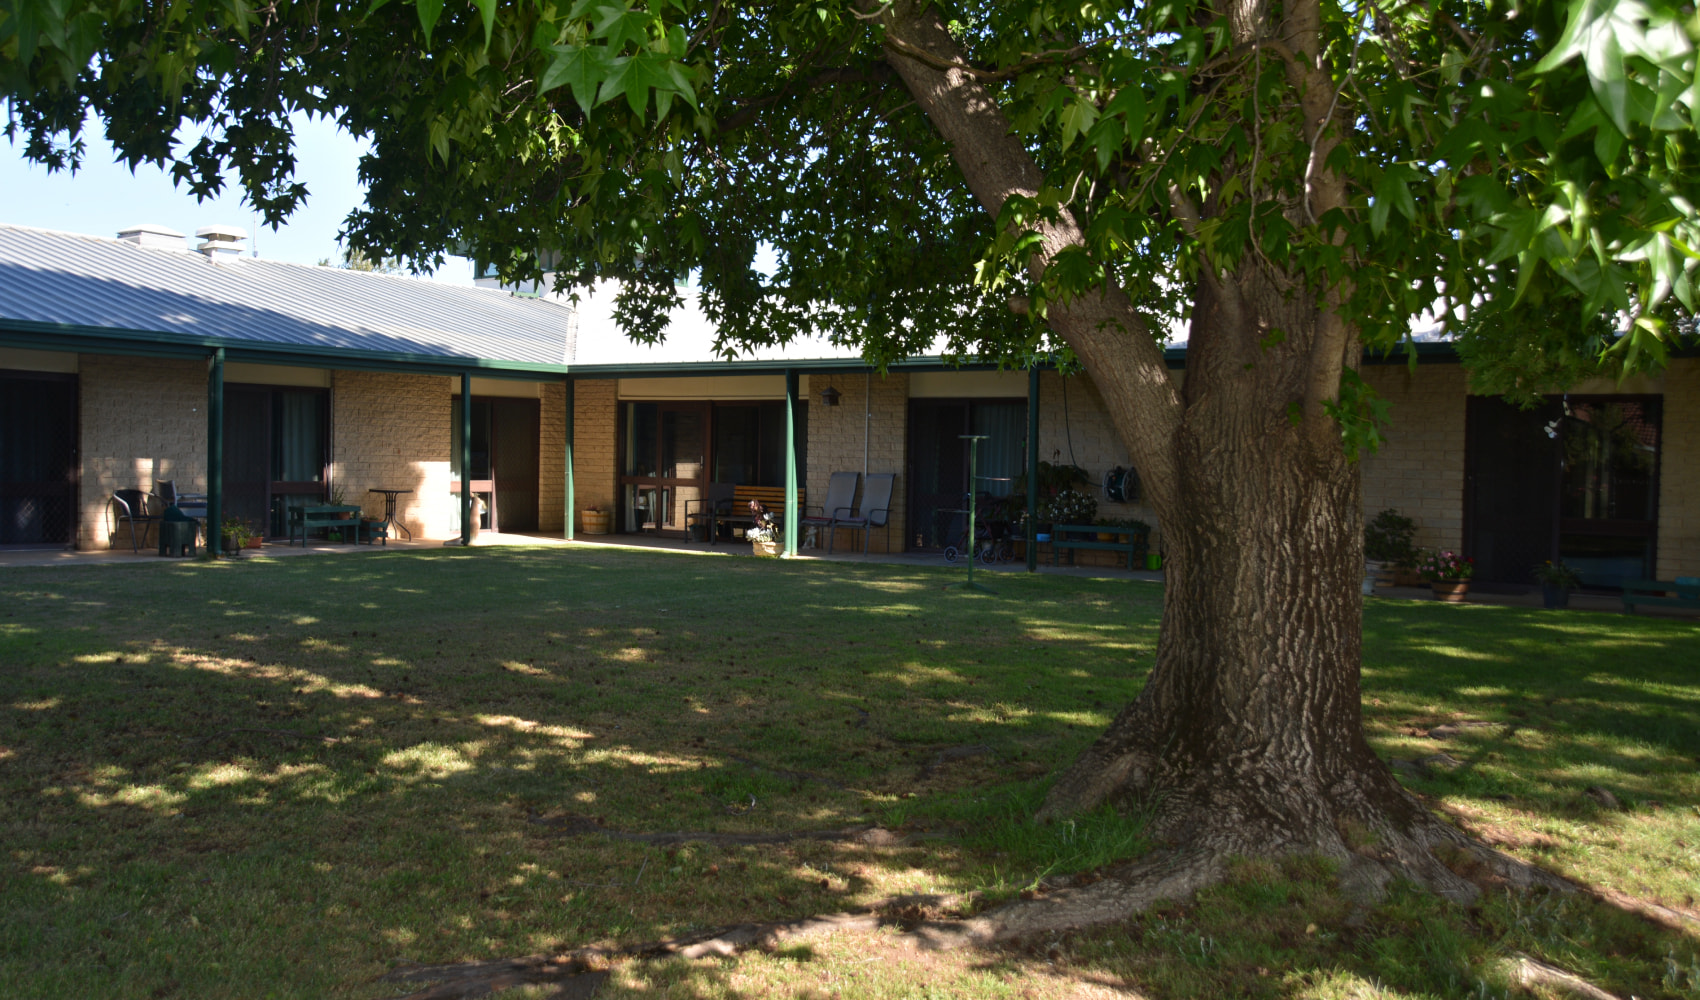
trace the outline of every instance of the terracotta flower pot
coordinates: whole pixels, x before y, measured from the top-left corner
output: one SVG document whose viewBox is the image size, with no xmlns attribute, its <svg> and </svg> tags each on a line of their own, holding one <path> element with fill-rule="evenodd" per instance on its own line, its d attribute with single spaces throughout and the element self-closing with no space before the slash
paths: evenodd
<svg viewBox="0 0 1700 1000">
<path fill-rule="evenodd" d="M 1461 603 L 1465 600 L 1469 587 L 1469 581 L 1431 581 L 1430 586 L 1436 599 L 1451 603 Z"/>
</svg>

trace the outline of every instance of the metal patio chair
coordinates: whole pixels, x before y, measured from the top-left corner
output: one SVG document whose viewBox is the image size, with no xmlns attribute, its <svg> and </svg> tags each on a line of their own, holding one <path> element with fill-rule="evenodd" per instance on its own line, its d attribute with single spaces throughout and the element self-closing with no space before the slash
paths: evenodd
<svg viewBox="0 0 1700 1000">
<path fill-rule="evenodd" d="M 887 546 L 889 552 L 890 506 L 896 474 L 871 474 L 867 476 L 860 505 L 853 517 L 832 517 L 830 531 L 842 527 L 863 531 L 864 555 L 869 554 L 872 528 L 880 527 L 885 529 Z"/>
<path fill-rule="evenodd" d="M 833 529 L 834 519 L 840 515 L 848 516 L 852 514 L 854 500 L 860 473 L 850 471 L 831 473 L 825 503 L 818 508 L 809 508 L 820 511 L 818 514 L 806 515 L 798 522 L 805 528 L 826 529 L 828 540 L 828 553 L 832 552 L 835 533 Z"/>
<path fill-rule="evenodd" d="M 113 491 L 107 508 L 115 519 L 128 522 L 132 541 L 133 552 L 139 553 L 140 543 L 146 541 L 148 526 L 160 523 L 163 508 L 159 497 L 152 493 L 138 489 L 120 489 Z M 142 529 L 139 541 L 136 530 L 138 523 Z M 113 524 L 111 535 L 117 535 L 117 525 Z"/>
</svg>

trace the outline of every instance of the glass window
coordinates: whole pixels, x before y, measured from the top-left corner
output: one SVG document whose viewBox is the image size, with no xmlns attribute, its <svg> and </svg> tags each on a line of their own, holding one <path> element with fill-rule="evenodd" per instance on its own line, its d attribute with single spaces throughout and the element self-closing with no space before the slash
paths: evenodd
<svg viewBox="0 0 1700 1000">
<path fill-rule="evenodd" d="M 472 447 L 471 451 L 472 467 L 468 478 L 474 480 L 491 480 L 491 401 L 474 398 L 472 405 Z M 452 477 L 458 481 L 461 475 L 460 465 L 461 447 L 461 425 L 459 410 L 459 397 L 455 396 L 452 410 L 450 471 Z"/>
<path fill-rule="evenodd" d="M 972 408 L 972 434 L 988 436 L 979 445 L 977 460 L 978 475 L 990 480 L 976 484 L 977 491 L 996 497 L 1011 495 L 1013 487 L 1012 478 L 1021 474 L 1025 466 L 1026 402 L 1004 403 L 975 403 Z"/>
<path fill-rule="evenodd" d="M 325 423 L 326 397 L 322 392 L 278 390 L 273 395 L 272 479 L 279 482 L 302 483 L 323 481 L 326 462 L 326 444 Z"/>
<path fill-rule="evenodd" d="M 716 407 L 714 413 L 714 481 L 735 484 L 755 484 L 758 476 L 759 422 L 759 411 L 756 406 L 730 405 Z"/>
<path fill-rule="evenodd" d="M 704 439 L 703 416 L 701 409 L 668 409 L 661 413 L 662 432 L 661 441 L 662 456 L 660 478 L 695 479 L 701 477 L 704 467 Z"/>
<path fill-rule="evenodd" d="M 1656 499 L 1654 489 L 1659 443 L 1659 415 L 1655 404 L 1629 401 L 1575 403 L 1564 421 L 1561 517 L 1577 519 L 1630 520 L 1652 521 Z"/>
<path fill-rule="evenodd" d="M 626 450 L 624 474 L 630 476 L 654 477 L 657 472 L 657 438 L 658 406 L 654 403 L 628 403 L 626 411 Z"/>
</svg>

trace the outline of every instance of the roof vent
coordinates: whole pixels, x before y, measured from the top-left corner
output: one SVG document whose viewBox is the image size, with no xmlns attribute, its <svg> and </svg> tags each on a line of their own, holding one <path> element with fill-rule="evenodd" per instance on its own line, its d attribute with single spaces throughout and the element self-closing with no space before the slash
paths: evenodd
<svg viewBox="0 0 1700 1000">
<path fill-rule="evenodd" d="M 214 261 L 239 259 L 242 252 L 242 244 L 247 238 L 247 232 L 242 228 L 226 225 L 215 225 L 200 228 L 196 232 L 196 237 L 204 240 L 196 247 L 197 251 Z"/>
<path fill-rule="evenodd" d="M 117 237 L 121 241 L 145 248 L 183 251 L 187 250 L 184 234 L 163 226 L 151 224 L 140 224 L 120 230 Z"/>
</svg>

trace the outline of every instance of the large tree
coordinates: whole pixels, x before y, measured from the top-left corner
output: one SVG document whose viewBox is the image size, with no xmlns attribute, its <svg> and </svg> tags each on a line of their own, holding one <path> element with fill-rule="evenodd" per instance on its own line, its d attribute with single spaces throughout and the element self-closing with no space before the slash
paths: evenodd
<svg viewBox="0 0 1700 1000">
<path fill-rule="evenodd" d="M 662 337 L 677 278 L 695 271 L 726 352 L 815 332 L 860 345 L 876 363 L 916 351 L 944 334 L 957 352 L 1011 360 L 1066 349 L 1091 373 L 1164 528 L 1169 554 L 1158 660 L 1142 693 L 1054 784 L 1045 818 L 1116 800 L 1148 809 L 1161 850 L 1063 903 L 1007 909 L 988 934 L 1104 919 L 1217 878 L 1227 856 L 1320 852 L 1363 888 L 1402 873 L 1456 898 L 1475 893 L 1458 861 L 1526 881 L 1531 874 L 1463 838 L 1402 789 L 1366 744 L 1359 721 L 1361 498 L 1355 455 L 1376 442 L 1384 408 L 1355 373 L 1366 352 L 1394 349 L 1425 308 L 1456 320 L 1475 308 L 1470 355 L 1499 371 L 1589 350 L 1613 370 L 1661 359 L 1672 335 L 1657 318 L 1670 297 L 1693 309 L 1698 98 L 1692 11 L 1670 0 L 1571 0 L 1570 4 L 1459 0 L 1028 0 L 781 0 L 756 6 L 717 0 L 315 0 L 180 0 L 0 0 L 0 84 L 30 157 L 68 166 L 91 114 L 127 160 L 165 164 L 196 191 L 214 190 L 230 167 L 267 219 L 280 220 L 307 194 L 293 179 L 291 112 L 329 114 L 374 144 L 362 167 L 371 194 L 346 234 L 366 255 L 429 262 L 449 248 L 469 248 L 513 279 L 621 280 L 621 318 L 634 337 Z M 1525 317 L 1621 315 L 1627 335 L 1547 329 Z M 1165 368 L 1161 341 L 1176 321 L 1190 334 L 1184 381 Z M 775 274 L 754 265 L 764 244 L 778 253 Z M 186 121 L 203 137 L 189 147 L 173 145 Z"/>
</svg>

